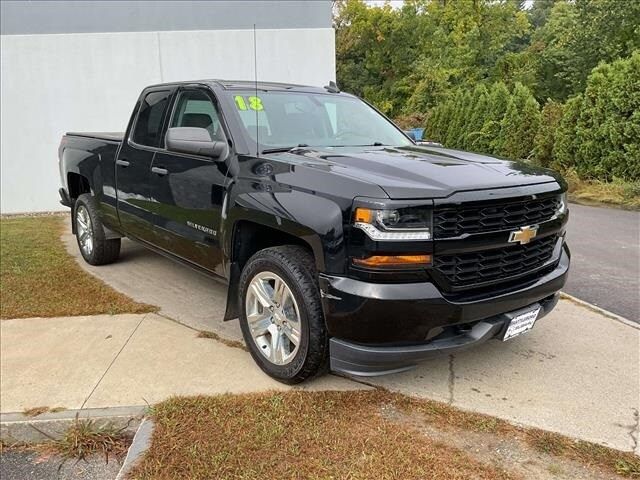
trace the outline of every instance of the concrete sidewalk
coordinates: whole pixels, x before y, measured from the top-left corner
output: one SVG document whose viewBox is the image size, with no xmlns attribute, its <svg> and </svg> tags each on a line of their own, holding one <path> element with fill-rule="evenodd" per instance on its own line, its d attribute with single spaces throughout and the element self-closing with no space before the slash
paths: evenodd
<svg viewBox="0 0 640 480">
<path fill-rule="evenodd" d="M 0 407 L 2 413 L 20 412 L 27 408 L 44 406 L 70 409 L 99 408 L 153 404 L 174 395 L 237 393 L 290 388 L 273 380 L 256 368 L 249 354 L 242 349 L 229 347 L 215 340 L 197 337 L 198 332 L 156 314 L 128 315 L 5 320 L 0 323 L 2 346 L 0 350 Z M 326 376 L 301 387 L 308 389 L 325 389 L 366 388 L 361 385 L 336 376 Z"/>
</svg>

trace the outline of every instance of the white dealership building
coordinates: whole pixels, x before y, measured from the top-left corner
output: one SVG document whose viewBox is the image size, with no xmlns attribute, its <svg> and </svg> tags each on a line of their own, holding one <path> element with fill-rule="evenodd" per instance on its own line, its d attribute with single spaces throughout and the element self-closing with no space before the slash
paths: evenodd
<svg viewBox="0 0 640 480">
<path fill-rule="evenodd" d="M 124 131 L 134 104 L 142 88 L 155 83 L 213 78 L 254 79 L 254 52 L 253 25 L 256 24 L 257 70 L 259 80 L 324 85 L 335 78 L 334 32 L 331 23 L 331 4 L 330 0 L 238 1 L 4 1 L 0 2 L 1 42 L 1 186 L 0 209 L 2 213 L 32 212 L 62 210 L 58 196 L 59 180 L 57 150 L 61 136 L 68 131 Z"/>
</svg>

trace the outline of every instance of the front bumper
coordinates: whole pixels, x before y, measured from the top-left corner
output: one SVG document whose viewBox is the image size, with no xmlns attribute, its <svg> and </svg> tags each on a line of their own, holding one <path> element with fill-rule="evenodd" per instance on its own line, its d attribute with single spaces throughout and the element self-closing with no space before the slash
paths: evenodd
<svg viewBox="0 0 640 480">
<path fill-rule="evenodd" d="M 466 296 L 444 296 L 433 283 L 393 284 L 374 284 L 344 277 L 320 276 L 320 286 L 328 332 L 332 337 L 330 343 L 331 367 L 335 371 L 357 375 L 376 375 L 412 368 L 418 361 L 476 345 L 501 334 L 506 327 L 508 313 L 538 303 L 542 308 L 539 318 L 549 312 L 557 304 L 558 293 L 566 281 L 570 260 L 568 248 L 563 244 L 556 266 L 540 277 L 521 286 Z"/>
</svg>

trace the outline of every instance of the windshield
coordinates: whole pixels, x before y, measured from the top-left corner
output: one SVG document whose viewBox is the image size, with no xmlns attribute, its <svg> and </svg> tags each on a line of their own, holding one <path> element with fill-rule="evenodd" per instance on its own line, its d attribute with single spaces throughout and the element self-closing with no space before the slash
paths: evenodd
<svg viewBox="0 0 640 480">
<path fill-rule="evenodd" d="M 238 91 L 233 91 L 232 95 L 235 106 L 248 137 L 254 142 L 258 141 L 260 150 L 283 148 L 290 148 L 298 146 L 325 147 L 374 146 L 378 145 L 407 146 L 413 144 L 396 127 L 364 102 L 356 98 L 343 95 L 333 94 L 269 91 Z"/>
</svg>

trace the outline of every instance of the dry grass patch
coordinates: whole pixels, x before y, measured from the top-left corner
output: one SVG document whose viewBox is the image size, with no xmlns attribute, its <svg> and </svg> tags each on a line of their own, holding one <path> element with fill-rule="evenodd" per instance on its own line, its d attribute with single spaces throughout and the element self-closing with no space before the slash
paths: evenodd
<svg viewBox="0 0 640 480">
<path fill-rule="evenodd" d="M 127 453 L 131 438 L 124 433 L 126 427 L 118 428 L 109 422 L 99 422 L 95 420 L 83 420 L 76 418 L 72 426 L 67 429 L 61 439 L 57 440 L 43 448 L 61 456 L 61 458 L 82 460 L 94 454 L 103 454 L 108 461 L 109 456 L 120 457 Z"/>
<path fill-rule="evenodd" d="M 36 407 L 25 409 L 22 414 L 28 417 L 33 417 L 38 416 L 45 413 L 55 413 L 67 410 L 63 407 L 53 407 L 53 408 L 45 406 Z"/>
<path fill-rule="evenodd" d="M 600 469 L 604 472 L 630 477 L 640 477 L 640 458 L 629 452 L 623 452 L 588 442 L 574 439 L 555 433 L 533 428 L 528 428 L 515 426 L 506 421 L 490 416 L 477 413 L 462 411 L 448 405 L 433 401 L 408 397 L 400 394 L 389 394 L 394 398 L 390 401 L 404 412 L 418 412 L 424 420 L 440 428 L 481 433 L 494 433 L 504 437 L 511 438 L 515 441 L 522 441 L 534 450 L 561 459 L 566 459 L 578 462 L 583 465 Z"/>
<path fill-rule="evenodd" d="M 197 338 L 212 339 L 225 345 L 234 348 L 238 348 L 243 350 L 248 351 L 247 347 L 240 341 L 227 339 L 223 337 L 214 332 L 208 331 L 198 331 Z"/>
<path fill-rule="evenodd" d="M 60 237 L 67 219 L 60 216 L 40 216 L 38 217 L 9 217 L 0 219 L 0 279 L 1 289 L 0 318 L 6 319 L 11 318 L 45 317 L 129 313 L 142 313 L 157 311 L 156 307 L 136 302 L 125 295 L 118 292 L 83 270 L 66 251 Z"/>
<path fill-rule="evenodd" d="M 233 478 L 252 479 L 275 478 L 300 479 L 398 479 L 426 478 L 433 479 L 511 479 L 516 477 L 489 465 L 478 462 L 463 451 L 430 440 L 416 431 L 384 418 L 380 413 L 380 405 L 389 395 L 379 392 L 293 392 L 233 396 L 174 398 L 160 404 L 152 410 L 156 425 L 150 449 L 129 477 L 138 479 L 211 478 Z"/>
<path fill-rule="evenodd" d="M 595 180 L 582 180 L 572 171 L 566 171 L 563 174 L 569 185 L 569 191 L 570 199 L 579 203 L 592 204 L 603 204 L 621 207 L 636 210 L 640 209 L 640 182 L 630 182 L 619 180 L 615 180 L 611 182 L 606 182 Z"/>
<path fill-rule="evenodd" d="M 478 438 L 498 439 L 503 446 L 518 445 L 513 453 L 538 462 L 538 471 L 543 470 L 548 475 L 539 478 L 555 478 L 553 471 L 582 472 L 584 478 L 612 478 L 615 474 L 633 478 L 638 459 L 630 453 L 624 453 L 539 430 L 517 427 L 496 418 L 462 411 L 438 402 L 416 399 L 378 389 L 371 391 L 339 392 L 319 392 L 297 391 L 244 395 L 227 395 L 212 397 L 176 397 L 161 403 L 151 410 L 156 424 L 150 448 L 129 476 L 133 479 L 213 478 L 362 479 L 469 479 L 503 479 L 530 478 L 515 466 L 509 453 L 507 463 L 500 462 L 492 451 L 479 456 L 476 449 L 451 440 L 473 431 L 472 446 Z M 446 436 L 435 433 L 450 432 Z"/>
</svg>

